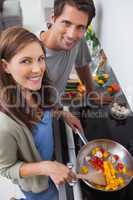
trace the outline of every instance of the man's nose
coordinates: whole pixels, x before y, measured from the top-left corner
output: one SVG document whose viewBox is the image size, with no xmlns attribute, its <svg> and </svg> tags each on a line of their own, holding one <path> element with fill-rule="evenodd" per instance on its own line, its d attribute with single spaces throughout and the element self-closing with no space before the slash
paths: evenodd
<svg viewBox="0 0 133 200">
<path fill-rule="evenodd" d="M 76 39 L 78 35 L 77 31 L 75 27 L 69 27 L 68 31 L 67 29 L 67 34 L 68 38 L 72 39 Z"/>
</svg>

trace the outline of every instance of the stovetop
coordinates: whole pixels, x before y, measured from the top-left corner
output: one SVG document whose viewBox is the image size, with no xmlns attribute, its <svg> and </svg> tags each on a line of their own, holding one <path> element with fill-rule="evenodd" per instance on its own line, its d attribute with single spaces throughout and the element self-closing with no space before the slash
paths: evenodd
<svg viewBox="0 0 133 200">
<path fill-rule="evenodd" d="M 133 137 L 132 133 L 133 125 L 133 116 L 128 117 L 126 120 L 119 121 L 112 118 L 109 114 L 107 116 L 108 110 L 108 108 L 109 107 L 105 106 L 96 110 L 95 110 L 88 107 L 83 108 L 83 107 L 75 110 L 71 109 L 71 110 L 76 116 L 76 111 L 77 113 L 77 117 L 79 117 L 83 126 L 86 138 L 88 139 L 88 141 L 99 138 L 106 138 L 114 140 L 120 143 L 127 148 L 132 155 L 133 155 Z M 65 186 L 66 194 L 66 199 L 69 200 L 97 200 L 100 198 L 103 200 L 109 200 L 114 198 L 118 200 L 133 200 L 133 181 L 125 188 L 119 191 L 115 192 L 106 192 L 98 191 L 94 189 L 91 188 L 82 181 L 78 181 L 78 185 L 77 183 L 74 187 L 72 187 L 68 185 Z M 68 162 L 72 162 L 74 166 L 75 164 L 76 166 L 76 157 L 82 145 L 82 143 L 78 136 L 72 132 L 71 128 L 69 127 L 60 120 L 59 126 L 60 134 L 60 139 L 62 159 L 63 163 L 67 164 Z M 99 113 L 103 113 L 99 115 L 94 114 L 94 112 Z"/>
<path fill-rule="evenodd" d="M 132 133 L 133 125 L 133 117 L 131 116 L 126 120 L 122 121 L 118 121 L 113 119 L 109 116 L 99 118 L 99 117 L 95 118 L 90 115 L 84 115 L 84 117 L 83 118 L 83 114 L 92 112 L 90 108 L 80 108 L 77 112 L 79 118 L 79 115 L 83 126 L 85 134 L 88 140 L 89 141 L 98 138 L 105 138 L 112 139 L 120 143 L 126 147 L 130 152 L 133 156 L 133 137 Z M 112 200 L 113 198 L 119 200 L 133 200 L 133 181 L 125 188 L 119 191 L 115 192 L 105 192 L 97 191 L 91 188 L 82 181 L 78 181 L 78 182 L 74 187 L 70 186 L 67 183 L 65 186 L 65 194 L 62 200 L 99 200 L 99 198 L 103 200 Z M 64 124 L 62 120 L 58 121 L 58 129 L 56 126 L 56 135 L 58 132 L 59 136 L 56 142 L 58 147 L 58 149 L 60 145 L 60 149 L 58 151 L 58 160 L 66 164 L 69 162 L 72 162 L 74 166 L 76 162 L 76 157 L 82 145 L 82 143 L 77 135 L 73 134 L 71 128 Z M 108 108 L 104 107 L 101 112 L 106 112 Z M 57 123 L 56 121 L 56 125 L 57 127 Z"/>
<path fill-rule="evenodd" d="M 109 106 L 94 106 L 89 103 L 91 102 L 85 101 L 81 102 L 75 101 L 75 107 L 77 108 L 71 107 L 66 103 L 65 109 L 68 110 L 68 106 L 71 112 L 79 118 L 83 126 L 85 135 L 88 141 L 95 139 L 102 138 L 112 139 L 121 144 L 133 155 L 133 132 L 132 134 L 133 126 L 133 112 L 127 119 L 123 120 L 117 120 L 112 117 L 109 110 Z M 114 199 L 121 200 L 133 200 L 133 181 L 125 188 L 119 191 L 115 192 L 104 192 L 95 190 L 91 188 L 82 181 L 77 181 L 79 182 L 72 187 L 66 184 L 63 196 L 60 200 L 100 200 L 98 199 L 106 200 L 110 200 Z M 60 120 L 54 124 L 57 126 L 56 129 L 56 149 L 59 149 L 57 154 L 58 160 L 66 164 L 71 161 L 74 166 L 73 168 L 75 171 L 76 163 L 76 157 L 82 145 L 82 143 L 78 136 L 74 134 L 70 128 Z M 122 91 L 118 94 L 118 98 L 127 104 L 128 104 L 124 95 Z M 111 75 L 112 81 L 117 82 L 116 77 L 111 69 Z M 95 91 L 99 91 L 99 87 L 98 89 L 96 85 Z M 81 106 L 78 106 L 80 102 Z"/>
<path fill-rule="evenodd" d="M 89 107 L 81 108 L 75 110 L 71 110 L 76 116 L 76 111 L 77 113 L 77 117 L 79 117 L 82 123 L 84 130 L 85 135 L 88 141 L 95 139 L 101 138 L 105 138 L 114 140 L 118 142 L 127 148 L 129 152 L 133 155 L 133 136 L 132 132 L 133 128 L 133 115 L 129 116 L 126 120 L 117 120 L 113 118 L 112 117 L 109 112 L 109 108 L 108 106 L 104 106 L 96 109 L 93 109 Z M 91 188 L 83 182 L 81 181 L 80 183 L 82 194 L 84 200 L 100 200 L 98 199 L 107 200 L 114 199 L 112 198 L 119 200 L 133 200 L 133 181 L 125 188 L 119 191 L 115 192 L 106 192 L 98 191 L 94 189 Z M 77 154 L 80 149 L 82 145 L 81 141 L 77 135 L 74 135 L 74 137 L 76 153 Z"/>
</svg>

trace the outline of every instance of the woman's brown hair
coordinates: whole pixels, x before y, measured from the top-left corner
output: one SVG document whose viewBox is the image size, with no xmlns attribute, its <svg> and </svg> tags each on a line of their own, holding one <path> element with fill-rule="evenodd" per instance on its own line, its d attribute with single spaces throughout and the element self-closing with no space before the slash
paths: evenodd
<svg viewBox="0 0 133 200">
<path fill-rule="evenodd" d="M 50 95 L 48 90 L 45 90 L 45 87 L 43 87 L 38 91 L 33 93 L 33 97 L 35 102 L 38 103 L 37 100 L 37 95 L 41 95 L 39 96 L 46 101 L 44 102 L 39 102 L 38 109 L 32 108 L 28 106 L 25 99 L 22 94 L 21 88 L 17 85 L 11 75 L 5 72 L 3 65 L 3 59 L 7 61 L 8 62 L 21 50 L 29 44 L 33 42 L 35 42 L 39 43 L 43 50 L 45 55 L 45 52 L 44 47 L 41 41 L 31 32 L 21 27 L 11 27 L 2 32 L 0 36 L 0 110 L 5 113 L 11 116 L 13 116 L 13 115 L 19 119 L 23 122 L 30 128 L 32 128 L 33 122 L 38 122 L 36 121 L 40 119 L 38 118 L 37 117 L 37 112 L 42 110 L 44 105 L 49 103 L 48 102 L 49 96 Z M 49 84 L 48 82 L 48 78 L 46 76 L 43 84 Z M 32 90 L 31 93 L 32 95 Z"/>
</svg>

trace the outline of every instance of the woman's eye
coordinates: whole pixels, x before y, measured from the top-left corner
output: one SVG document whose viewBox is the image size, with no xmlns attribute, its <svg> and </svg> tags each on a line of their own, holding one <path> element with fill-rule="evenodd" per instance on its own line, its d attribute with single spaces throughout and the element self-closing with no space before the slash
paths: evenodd
<svg viewBox="0 0 133 200">
<path fill-rule="evenodd" d="M 39 61 L 44 61 L 45 63 L 45 57 L 41 57 L 40 56 Z"/>
<path fill-rule="evenodd" d="M 24 60 L 20 62 L 23 64 L 30 64 L 32 62 L 29 60 Z"/>
</svg>

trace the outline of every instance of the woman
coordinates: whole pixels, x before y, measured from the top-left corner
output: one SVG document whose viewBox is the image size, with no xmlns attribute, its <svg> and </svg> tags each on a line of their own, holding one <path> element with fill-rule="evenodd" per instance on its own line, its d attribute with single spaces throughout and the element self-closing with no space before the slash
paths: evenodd
<svg viewBox="0 0 133 200">
<path fill-rule="evenodd" d="M 54 160 L 54 144 L 52 128 L 52 109 L 46 109 L 46 101 L 48 103 L 48 94 L 42 84 L 42 80 L 46 73 L 46 69 L 44 48 L 42 44 L 35 35 L 23 28 L 17 27 L 6 29 L 0 36 L 0 128 L 0 173 L 1 175 L 10 179 L 19 185 L 27 200 L 58 200 L 58 192 L 55 185 L 59 185 L 71 181 L 75 178 L 75 174 L 66 166 L 53 160 Z M 77 122 L 82 130 L 79 121 L 69 113 L 69 117 L 63 113 L 54 112 L 58 115 L 61 113 L 72 128 Z"/>
</svg>

